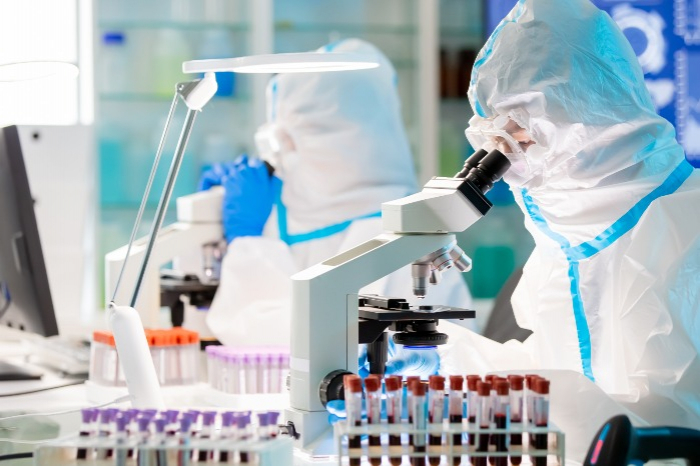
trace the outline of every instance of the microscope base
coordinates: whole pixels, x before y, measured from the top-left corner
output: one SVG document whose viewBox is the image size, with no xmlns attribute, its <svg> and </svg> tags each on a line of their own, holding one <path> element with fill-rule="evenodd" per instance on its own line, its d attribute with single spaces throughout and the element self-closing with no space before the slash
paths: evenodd
<svg viewBox="0 0 700 466">
<path fill-rule="evenodd" d="M 314 457 L 327 457 L 337 455 L 336 447 L 333 432 L 333 428 L 329 425 L 328 420 L 329 413 L 325 411 L 313 412 L 299 410 L 292 408 L 285 409 L 285 422 L 294 424 L 295 431 L 299 434 L 299 438 L 294 440 L 294 447 L 298 449 L 304 453 Z"/>
</svg>

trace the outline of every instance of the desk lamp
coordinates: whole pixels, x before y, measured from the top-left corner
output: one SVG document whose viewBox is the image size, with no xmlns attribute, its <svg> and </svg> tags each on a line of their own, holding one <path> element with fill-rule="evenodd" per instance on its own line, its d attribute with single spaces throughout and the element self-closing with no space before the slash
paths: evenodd
<svg viewBox="0 0 700 466">
<path fill-rule="evenodd" d="M 162 408 L 164 405 L 157 376 L 152 361 L 139 314 L 134 308 L 153 248 L 164 218 L 196 116 L 216 93 L 217 87 L 214 72 L 263 73 L 290 73 L 344 71 L 368 69 L 378 67 L 378 63 L 359 54 L 343 53 L 326 53 L 308 52 L 251 56 L 225 59 L 199 60 L 183 62 L 183 73 L 204 73 L 204 78 L 177 84 L 169 112 L 131 235 L 123 265 L 115 286 L 113 297 L 108 306 L 108 318 L 115 340 L 117 350 L 124 373 L 132 404 L 136 408 Z M 187 105 L 187 112 L 159 201 L 149 235 L 149 239 L 132 295 L 130 305 L 118 305 L 115 301 L 130 252 L 138 230 L 160 160 L 173 115 L 180 99 Z"/>
</svg>

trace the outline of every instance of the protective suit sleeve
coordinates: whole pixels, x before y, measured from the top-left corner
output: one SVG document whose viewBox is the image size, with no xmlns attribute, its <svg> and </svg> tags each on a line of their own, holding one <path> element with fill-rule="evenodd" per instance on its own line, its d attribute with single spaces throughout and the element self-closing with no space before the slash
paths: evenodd
<svg viewBox="0 0 700 466">
<path fill-rule="evenodd" d="M 297 271 L 289 247 L 279 239 L 263 237 L 238 237 L 230 244 L 222 265 L 220 285 L 210 308 L 207 318 L 207 324 L 215 336 L 225 345 L 278 345 L 289 346 L 290 342 L 291 303 L 291 276 Z"/>
</svg>

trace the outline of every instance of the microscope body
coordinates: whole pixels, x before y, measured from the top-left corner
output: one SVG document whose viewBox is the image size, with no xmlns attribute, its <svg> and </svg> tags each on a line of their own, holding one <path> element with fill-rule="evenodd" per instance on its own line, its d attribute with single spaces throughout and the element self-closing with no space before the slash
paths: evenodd
<svg viewBox="0 0 700 466">
<path fill-rule="evenodd" d="M 382 205 L 383 234 L 293 276 L 292 328 L 290 372 L 290 397 L 291 407 L 286 414 L 286 420 L 293 423 L 295 432 L 299 435 L 297 446 L 314 455 L 332 454 L 335 449 L 327 420 L 327 414 L 319 396 L 320 384 L 329 373 L 340 369 L 358 373 L 358 293 L 361 288 L 411 263 L 419 262 L 437 251 L 450 252 L 456 245 L 454 232 L 463 231 L 480 219 L 491 206 L 481 192 L 476 201 L 463 193 L 464 179 L 436 178 L 427 183 L 422 192 Z"/>
<path fill-rule="evenodd" d="M 223 239 L 222 216 L 223 188 L 218 187 L 208 190 L 177 198 L 177 222 L 162 229 L 158 234 L 155 247 L 148 266 L 135 308 L 137 309 L 146 328 L 158 326 L 161 303 L 161 267 L 172 261 L 175 269 L 182 277 L 187 274 L 196 275 L 203 284 L 209 281 L 205 256 L 215 250 Z M 126 257 L 128 247 L 124 246 L 105 255 L 105 290 L 110 293 L 114 290 L 121 269 Z M 148 238 L 140 238 L 135 241 L 129 253 L 129 260 L 123 274 L 122 281 L 127 284 L 135 283 L 147 248 Z M 129 303 L 131 299 L 131 286 L 122 286 L 114 302 Z M 107 303 L 112 299 L 111 295 L 106 297 Z"/>
</svg>

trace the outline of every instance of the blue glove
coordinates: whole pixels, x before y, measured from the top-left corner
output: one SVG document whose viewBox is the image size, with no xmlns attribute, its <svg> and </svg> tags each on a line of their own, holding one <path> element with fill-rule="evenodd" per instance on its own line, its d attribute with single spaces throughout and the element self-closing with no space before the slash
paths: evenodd
<svg viewBox="0 0 700 466">
<path fill-rule="evenodd" d="M 266 166 L 260 159 L 249 159 L 246 155 L 242 155 L 234 163 L 218 164 L 205 172 L 200 181 L 200 188 L 205 189 L 219 184 L 224 186 L 225 190 L 223 206 L 223 225 L 226 238 L 229 243 L 238 237 L 247 236 L 260 236 L 271 212 L 273 204 L 281 189 L 281 179 L 270 175 Z"/>
<path fill-rule="evenodd" d="M 403 347 L 399 347 L 393 356 L 389 351 L 389 358 L 386 366 L 385 375 L 399 374 L 405 376 L 416 375 L 426 379 L 428 376 L 438 374 L 440 367 L 440 359 L 437 350 L 433 347 L 422 348 L 418 347 L 413 347 L 409 348 Z"/>
</svg>

